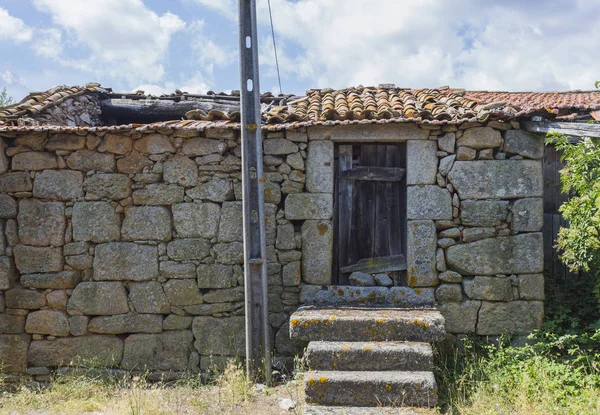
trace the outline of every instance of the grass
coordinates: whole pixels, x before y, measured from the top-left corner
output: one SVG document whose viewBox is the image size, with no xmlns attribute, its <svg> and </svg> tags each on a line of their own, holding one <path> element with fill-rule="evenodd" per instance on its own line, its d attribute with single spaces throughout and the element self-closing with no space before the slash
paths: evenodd
<svg viewBox="0 0 600 415">
<path fill-rule="evenodd" d="M 236 414 L 276 414 L 287 413 L 279 408 L 279 400 L 291 398 L 295 405 L 293 412 L 300 414 L 303 402 L 301 382 L 295 379 L 289 379 L 285 384 L 270 388 L 257 388 L 248 383 L 242 366 L 238 361 L 231 361 L 219 375 L 210 380 L 206 380 L 200 377 L 191 377 L 172 382 L 148 382 L 144 376 L 109 377 L 96 370 L 90 369 L 80 369 L 66 375 L 55 375 L 47 387 L 41 389 L 25 384 L 18 386 L 16 390 L 9 391 L 8 384 L 2 386 L 4 391 L 0 396 L 0 414 L 62 415 L 89 414 L 133 415 Z"/>
</svg>

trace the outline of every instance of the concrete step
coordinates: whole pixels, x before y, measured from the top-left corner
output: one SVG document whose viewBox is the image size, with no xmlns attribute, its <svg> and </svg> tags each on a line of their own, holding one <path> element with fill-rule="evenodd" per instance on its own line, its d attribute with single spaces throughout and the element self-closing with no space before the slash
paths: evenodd
<svg viewBox="0 0 600 415">
<path fill-rule="evenodd" d="M 290 318 L 290 338 L 308 341 L 346 341 L 350 342 L 375 341 L 396 341 L 431 342 L 442 341 L 445 337 L 445 320 L 438 310 L 408 309 L 394 309 L 390 308 L 380 309 L 367 308 L 357 309 L 348 308 L 326 309 L 307 308 L 296 311 Z"/>
<path fill-rule="evenodd" d="M 303 408 L 303 415 L 421 415 L 425 413 L 421 411 L 423 410 L 408 408 L 360 407 L 347 407 L 315 406 L 310 406 L 308 405 Z"/>
<path fill-rule="evenodd" d="M 433 353 L 431 345 L 427 343 L 407 342 L 319 342 L 309 342 L 306 354 L 308 366 L 311 370 L 331 371 L 336 370 L 345 371 L 433 371 Z"/>
<path fill-rule="evenodd" d="M 434 407 L 437 403 L 437 386 L 432 372 L 367 371 L 315 371 L 304 374 L 306 403 L 313 404 L 331 406 L 377 407 L 383 406 L 402 407 L 410 406 L 417 407 Z"/>
</svg>

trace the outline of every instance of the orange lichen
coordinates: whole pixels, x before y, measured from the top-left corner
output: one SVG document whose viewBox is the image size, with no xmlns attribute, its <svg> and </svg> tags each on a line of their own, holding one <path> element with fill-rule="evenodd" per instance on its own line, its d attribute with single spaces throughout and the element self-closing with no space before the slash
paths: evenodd
<svg viewBox="0 0 600 415">
<path fill-rule="evenodd" d="M 307 382 L 310 386 L 314 386 L 316 383 L 315 379 L 314 378 L 310 378 Z"/>
<path fill-rule="evenodd" d="M 294 318 L 291 322 L 292 327 L 296 327 L 300 322 L 299 320 L 295 319 Z"/>
<path fill-rule="evenodd" d="M 415 387 L 416 391 L 418 391 L 422 388 L 418 385 Z"/>
<path fill-rule="evenodd" d="M 385 322 L 386 320 L 387 322 L 387 318 L 380 318 L 382 319 L 377 319 L 376 322 L 377 323 L 381 324 Z"/>
<path fill-rule="evenodd" d="M 364 347 L 363 350 L 364 352 L 368 352 L 372 350 L 370 347 Z"/>
<path fill-rule="evenodd" d="M 392 389 L 391 385 L 387 384 L 386 383 L 385 388 L 388 392 L 389 391 Z"/>
<path fill-rule="evenodd" d="M 325 383 L 329 380 L 325 377 L 320 377 L 319 380 L 321 383 Z"/>
<path fill-rule="evenodd" d="M 415 289 L 414 291 L 417 295 L 421 293 L 421 290 L 419 289 Z"/>
</svg>

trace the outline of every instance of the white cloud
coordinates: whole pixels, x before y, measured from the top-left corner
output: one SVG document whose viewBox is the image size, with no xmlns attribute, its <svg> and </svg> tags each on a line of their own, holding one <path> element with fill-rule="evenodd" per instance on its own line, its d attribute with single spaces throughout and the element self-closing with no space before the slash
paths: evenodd
<svg viewBox="0 0 600 415">
<path fill-rule="evenodd" d="M 53 23 L 67 33 L 74 44 L 89 50 L 89 57 L 82 59 L 62 59 L 65 64 L 93 73 L 99 76 L 125 80 L 130 83 L 145 81 L 156 82 L 162 79 L 165 72 L 163 64 L 173 34 L 183 29 L 186 25 L 179 17 L 171 13 L 166 13 L 160 16 L 145 6 L 141 0 L 96 0 L 89 2 L 78 0 L 34 0 L 33 4 L 38 10 L 47 12 L 51 15 Z"/>
<path fill-rule="evenodd" d="M 232 20 L 237 19 L 238 13 L 238 2 L 235 0 L 185 0 L 188 1 L 192 1 L 206 7 L 216 11 L 228 18 Z"/>
<path fill-rule="evenodd" d="M 10 15 L 6 9 L 0 7 L 0 40 L 6 39 L 18 42 L 26 42 L 31 40 L 33 32 L 31 28 L 26 25 L 23 20 Z"/>
<path fill-rule="evenodd" d="M 8 85 L 15 85 L 20 83 L 20 79 L 18 75 L 9 70 L 4 70 L 6 71 L 0 72 L 0 80 L 2 80 L 2 83 Z"/>
<path fill-rule="evenodd" d="M 283 77 L 305 79 L 315 87 L 343 87 L 360 84 L 369 85 L 392 82 L 405 87 L 433 87 L 444 85 L 474 89 L 501 89 L 524 90 L 590 88 L 599 76 L 600 58 L 596 51 L 600 50 L 600 2 L 586 2 L 582 0 L 548 0 L 544 2 L 509 0 L 484 7 L 476 0 L 459 0 L 451 2 L 439 0 L 424 0 L 408 4 L 395 0 L 368 2 L 361 0 L 346 0 L 343 7 L 331 0 L 271 0 L 275 27 L 279 43 L 280 61 Z M 258 0 L 258 14 L 261 24 L 268 25 L 267 0 Z M 274 66 L 274 59 L 269 59 L 271 46 L 261 41 L 262 64 Z"/>
<path fill-rule="evenodd" d="M 218 44 L 214 41 L 210 39 L 206 32 L 204 20 L 198 20 L 188 25 L 187 31 L 190 35 L 191 43 L 191 47 L 194 52 L 194 56 L 207 76 L 212 77 L 215 68 L 224 67 L 234 62 L 238 51 L 231 50 L 224 46 Z"/>
<path fill-rule="evenodd" d="M 37 54 L 44 57 L 55 58 L 59 58 L 63 52 L 62 35 L 61 31 L 54 28 L 44 29 L 38 30 L 36 34 L 37 40 L 32 45 L 32 47 Z"/>
</svg>

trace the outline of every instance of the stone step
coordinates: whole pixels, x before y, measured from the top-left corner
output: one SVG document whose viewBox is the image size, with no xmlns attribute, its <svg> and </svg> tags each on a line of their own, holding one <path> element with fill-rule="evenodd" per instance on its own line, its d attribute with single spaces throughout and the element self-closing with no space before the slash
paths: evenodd
<svg viewBox="0 0 600 415">
<path fill-rule="evenodd" d="M 308 341 L 346 341 L 350 342 L 373 341 L 391 341 L 436 342 L 445 339 L 445 320 L 438 310 L 408 309 L 371 309 L 367 308 L 359 309 L 346 308 L 328 309 L 307 309 L 297 310 L 290 318 L 290 338 Z"/>
<path fill-rule="evenodd" d="M 368 407 L 390 406 L 397 407 L 434 407 L 437 403 L 437 386 L 432 372 L 373 371 L 315 371 L 304 374 L 305 394 L 307 403 L 327 406 L 345 406 Z"/>
<path fill-rule="evenodd" d="M 423 415 L 421 411 L 418 412 L 411 408 L 406 408 L 362 407 L 350 407 L 328 406 L 314 406 L 306 405 L 303 409 L 303 415 Z"/>
<path fill-rule="evenodd" d="M 431 345 L 427 343 L 407 342 L 309 342 L 306 355 L 310 370 L 332 371 L 336 370 L 343 371 L 431 371 L 433 367 L 433 353 Z"/>
</svg>

